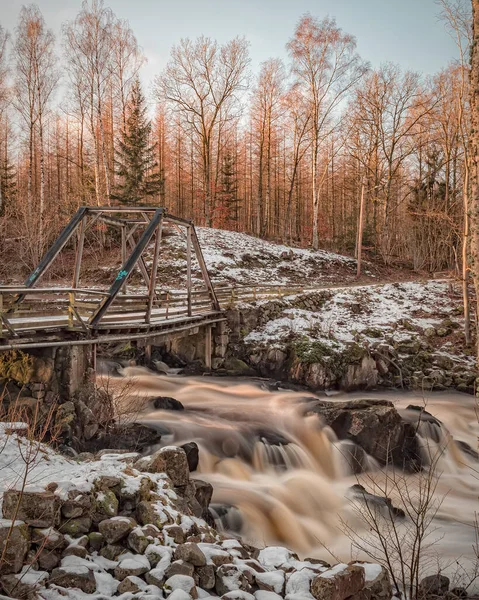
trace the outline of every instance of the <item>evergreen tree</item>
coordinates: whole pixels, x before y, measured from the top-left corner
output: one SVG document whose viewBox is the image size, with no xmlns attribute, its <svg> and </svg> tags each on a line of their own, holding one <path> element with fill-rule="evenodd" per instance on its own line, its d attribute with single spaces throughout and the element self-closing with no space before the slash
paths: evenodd
<svg viewBox="0 0 479 600">
<path fill-rule="evenodd" d="M 225 225 L 237 224 L 239 219 L 240 200 L 238 197 L 238 186 L 236 174 L 235 156 L 229 151 L 224 155 L 221 167 L 221 186 L 220 199 L 225 215 Z"/>
<path fill-rule="evenodd" d="M 121 182 L 111 197 L 125 204 L 137 204 L 149 197 L 159 194 L 163 185 L 163 179 L 160 172 L 155 172 L 157 165 L 154 155 L 156 144 L 150 145 L 151 122 L 147 117 L 147 109 L 138 78 L 133 85 L 129 98 L 127 109 L 126 129 L 122 132 L 116 152 L 116 170 Z"/>
<path fill-rule="evenodd" d="M 4 214 L 6 204 L 11 202 L 15 199 L 17 190 L 16 185 L 16 174 L 15 167 L 10 162 L 7 155 L 0 157 L 0 217 Z"/>
</svg>

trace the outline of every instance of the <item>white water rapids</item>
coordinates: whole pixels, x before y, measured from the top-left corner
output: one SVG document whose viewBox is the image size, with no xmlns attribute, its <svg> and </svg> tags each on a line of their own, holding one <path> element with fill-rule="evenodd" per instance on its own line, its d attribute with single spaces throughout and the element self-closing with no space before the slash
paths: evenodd
<svg viewBox="0 0 479 600">
<path fill-rule="evenodd" d="M 368 473 L 357 476 L 352 475 L 344 456 L 346 442 L 337 440 L 332 430 L 323 426 L 319 415 L 304 416 L 305 398 L 314 399 L 315 395 L 308 392 L 269 391 L 261 381 L 231 380 L 207 377 L 187 377 L 158 375 L 141 368 L 131 367 L 123 370 L 123 377 L 106 377 L 109 389 L 121 399 L 133 398 L 140 411 L 137 420 L 167 430 L 160 445 L 181 444 L 194 440 L 200 448 L 199 468 L 193 476 L 210 482 L 214 488 L 213 502 L 219 514 L 226 511 L 223 524 L 254 545 L 276 544 L 288 546 L 304 556 L 311 556 L 335 562 L 367 557 L 358 553 L 345 531 L 345 523 L 361 535 L 368 529 L 348 497 L 349 488 L 358 482 L 369 488 L 372 480 L 383 481 L 385 473 L 372 458 L 367 461 Z M 419 430 L 424 444 L 439 457 L 434 475 L 434 518 L 431 525 L 431 560 L 445 572 L 457 573 L 457 560 L 465 570 L 474 561 L 476 536 L 475 518 L 478 507 L 479 461 L 461 449 L 458 442 L 464 442 L 476 451 L 479 429 L 475 397 L 457 393 L 425 393 L 380 391 L 373 393 L 339 394 L 326 399 L 342 401 L 358 398 L 387 399 L 401 412 L 410 404 L 422 406 L 442 423 L 440 430 L 424 422 Z M 169 396 L 181 401 L 185 411 L 155 410 L 149 400 L 159 396 Z M 401 481 L 406 484 L 412 499 L 419 497 L 418 492 L 427 474 L 401 474 Z M 403 506 L 402 491 L 392 486 L 389 493 L 394 505 Z M 408 527 L 406 518 L 402 527 Z"/>
</svg>

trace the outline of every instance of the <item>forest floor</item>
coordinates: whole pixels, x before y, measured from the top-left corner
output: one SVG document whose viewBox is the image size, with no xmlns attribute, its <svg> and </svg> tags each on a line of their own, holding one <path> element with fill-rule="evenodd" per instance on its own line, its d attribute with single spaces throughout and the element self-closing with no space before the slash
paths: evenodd
<svg viewBox="0 0 479 600">
<path fill-rule="evenodd" d="M 226 285 L 253 286 L 270 285 L 320 287 L 337 285 L 415 280 L 425 276 L 405 268 L 387 267 L 377 261 L 364 260 L 362 276 L 357 280 L 356 274 L 357 264 L 354 258 L 328 251 L 295 248 L 262 239 L 243 233 L 199 227 L 197 232 L 207 266 L 214 284 L 219 286 Z M 160 286 L 172 289 L 186 286 L 186 239 L 173 227 L 164 230 L 162 250 L 158 273 Z M 92 240 L 86 240 L 81 280 L 84 284 L 107 286 L 120 267 L 120 253 L 118 241 L 111 241 L 111 245 L 102 251 Z M 44 283 L 62 281 L 66 283 L 70 280 L 74 262 L 74 253 L 71 248 L 60 254 L 44 279 Z M 0 283 L 18 283 L 28 275 L 28 269 L 12 260 L 0 267 Z M 201 273 L 197 261 L 193 260 L 193 284 L 201 284 Z M 140 272 L 132 274 L 130 282 L 141 285 Z M 147 251 L 152 256 L 151 246 Z M 14 269 L 10 266 L 14 264 L 19 265 Z"/>
</svg>

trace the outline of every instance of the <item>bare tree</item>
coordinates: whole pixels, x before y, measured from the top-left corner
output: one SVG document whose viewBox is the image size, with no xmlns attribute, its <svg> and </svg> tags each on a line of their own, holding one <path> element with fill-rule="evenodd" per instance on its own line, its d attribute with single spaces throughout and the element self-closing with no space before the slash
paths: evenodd
<svg viewBox="0 0 479 600">
<path fill-rule="evenodd" d="M 64 26 L 64 39 L 67 57 L 78 91 L 88 107 L 90 133 L 94 144 L 95 154 L 95 185 L 96 197 L 98 206 L 102 203 L 102 189 L 100 179 L 100 164 L 103 171 L 105 188 L 104 195 L 109 205 L 111 192 L 110 176 L 105 143 L 104 108 L 105 98 L 111 78 L 111 64 L 113 49 L 115 19 L 111 10 L 104 7 L 102 0 L 92 0 L 91 7 L 86 0 L 82 3 L 82 9 L 74 21 Z"/>
<path fill-rule="evenodd" d="M 471 162 L 470 167 L 471 191 L 469 210 L 470 210 L 471 240 L 472 269 L 477 298 L 479 295 L 479 0 L 472 0 L 472 38 L 471 55 L 470 88 L 471 125 L 470 136 L 470 158 Z M 478 342 L 477 355 L 479 361 L 479 344 Z"/>
<path fill-rule="evenodd" d="M 313 215 L 312 243 L 314 250 L 319 247 L 318 223 L 319 213 L 319 197 L 320 189 L 317 181 L 319 152 L 322 143 L 330 134 L 336 125 L 335 115 L 341 101 L 365 73 L 366 67 L 356 52 L 355 38 L 338 28 L 334 19 L 326 18 L 321 22 L 307 13 L 300 19 L 293 37 L 287 46 L 293 62 L 293 70 L 298 83 L 307 99 L 311 118 L 312 150 L 312 193 Z"/>
<path fill-rule="evenodd" d="M 247 68 L 249 63 L 248 44 L 244 38 L 236 38 L 221 46 L 215 41 L 203 36 L 196 40 L 182 39 L 178 45 L 173 47 L 170 60 L 164 72 L 157 80 L 157 94 L 160 99 L 165 99 L 176 111 L 180 112 L 199 142 L 201 149 L 201 155 L 205 204 L 205 218 L 208 225 L 212 226 L 214 209 L 214 196 L 212 172 L 212 161 L 213 137 L 222 119 L 232 105 L 239 105 L 239 93 L 247 88 Z"/>
<path fill-rule="evenodd" d="M 15 103 L 27 126 L 28 130 L 29 157 L 27 199 L 28 213 L 32 212 L 34 155 L 36 151 L 35 144 L 35 136 L 38 135 L 39 160 L 40 168 L 40 181 L 38 203 L 39 224 L 38 235 L 38 250 L 42 252 L 44 243 L 45 213 L 45 162 L 44 139 L 45 121 L 50 101 L 59 78 L 59 72 L 56 67 L 56 59 L 54 51 L 54 37 L 52 32 L 46 28 L 45 22 L 41 13 L 35 5 L 21 8 L 19 22 L 16 32 L 15 52 L 16 68 Z"/>
</svg>

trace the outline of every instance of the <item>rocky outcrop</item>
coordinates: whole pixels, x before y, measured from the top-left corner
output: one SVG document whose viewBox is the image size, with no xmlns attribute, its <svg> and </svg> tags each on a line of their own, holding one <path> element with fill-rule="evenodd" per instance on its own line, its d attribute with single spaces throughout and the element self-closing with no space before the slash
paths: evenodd
<svg viewBox="0 0 479 600">
<path fill-rule="evenodd" d="M 383 465 L 394 463 L 395 465 L 405 469 L 414 471 L 421 467 L 421 453 L 414 423 L 405 420 L 399 415 L 392 402 L 385 400 L 374 400 L 363 399 L 344 402 L 313 401 L 308 403 L 305 409 L 306 414 L 316 414 L 320 416 L 324 424 L 330 427 L 340 440 L 349 440 Z M 356 455 L 353 460 L 361 460 Z M 358 471 L 353 466 L 353 471 Z"/>
</svg>

